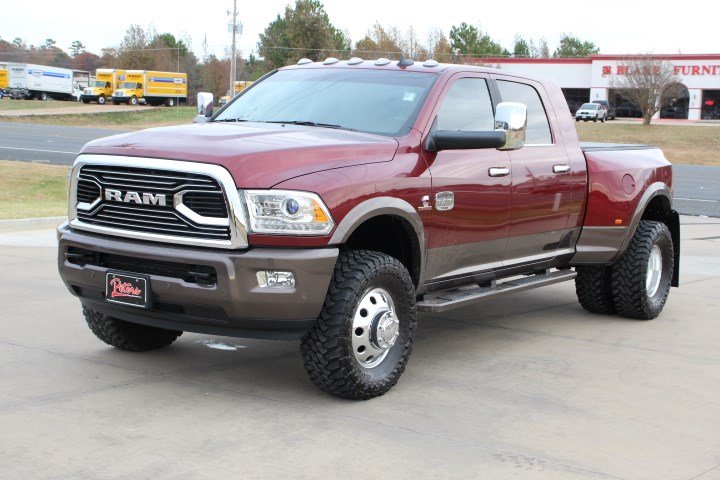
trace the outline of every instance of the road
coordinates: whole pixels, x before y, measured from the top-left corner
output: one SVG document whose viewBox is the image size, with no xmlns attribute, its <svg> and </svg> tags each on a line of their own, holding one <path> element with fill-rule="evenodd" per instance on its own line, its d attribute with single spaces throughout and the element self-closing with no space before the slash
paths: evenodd
<svg viewBox="0 0 720 480">
<path fill-rule="evenodd" d="M 83 145 L 91 140 L 119 133 L 125 133 L 125 131 L 94 128 L 70 127 L 4 122 L 0 122 L 0 159 L 7 160 L 40 162 L 61 165 L 71 165 Z"/>
<path fill-rule="evenodd" d="M 429 479 L 606 480 L 710 480 L 720 478 L 720 331 L 717 327 L 720 281 L 720 220 L 683 216 L 683 254 L 682 287 L 672 290 L 662 316 L 646 322 L 586 313 L 577 304 L 572 281 L 439 315 L 421 315 L 415 347 L 403 377 L 387 395 L 364 402 L 344 401 L 320 392 L 305 375 L 297 342 L 276 342 L 185 334 L 169 348 L 147 353 L 121 352 L 96 340 L 83 321 L 78 302 L 61 283 L 56 268 L 56 241 L 52 230 L 0 233 L 0 295 L 3 311 L 0 341 L 0 458 L 3 478 L 76 478 Z"/>
<path fill-rule="evenodd" d="M 36 161 L 62 165 L 71 165 L 78 151 L 84 144 L 93 139 L 124 132 L 119 130 L 53 126 L 0 122 L 0 159 L 22 161 Z M 682 214 L 720 217 L 720 167 L 681 165 L 674 165 L 676 209 Z"/>
<path fill-rule="evenodd" d="M 674 193 L 675 207 L 680 213 L 691 215 L 704 215 L 716 217 L 720 217 L 720 167 L 683 165 L 674 165 L 673 170 L 675 181 Z"/>
</svg>

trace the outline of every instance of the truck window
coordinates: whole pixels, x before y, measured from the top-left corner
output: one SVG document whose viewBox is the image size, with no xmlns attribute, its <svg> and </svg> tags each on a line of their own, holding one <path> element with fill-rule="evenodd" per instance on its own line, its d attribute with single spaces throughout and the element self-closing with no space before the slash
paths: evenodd
<svg viewBox="0 0 720 480">
<path fill-rule="evenodd" d="M 531 145 L 543 145 L 552 144 L 552 137 L 546 112 L 539 95 L 535 88 L 529 85 L 510 81 L 498 80 L 497 84 L 503 101 L 521 103 L 527 105 L 527 119 L 526 144 Z"/>
<path fill-rule="evenodd" d="M 456 81 L 450 88 L 438 112 L 437 118 L 436 129 L 441 130 L 464 131 L 494 131 L 494 114 L 486 80 L 481 78 L 463 78 Z"/>
<path fill-rule="evenodd" d="M 247 90 L 222 111 L 215 120 L 233 119 L 238 121 L 261 122 L 311 122 L 334 125 L 340 128 L 384 135 L 405 135 L 409 131 L 428 92 L 437 77 L 434 73 L 425 73 L 360 69 L 356 70 L 328 68 L 324 69 L 298 69 L 279 70 Z"/>
</svg>

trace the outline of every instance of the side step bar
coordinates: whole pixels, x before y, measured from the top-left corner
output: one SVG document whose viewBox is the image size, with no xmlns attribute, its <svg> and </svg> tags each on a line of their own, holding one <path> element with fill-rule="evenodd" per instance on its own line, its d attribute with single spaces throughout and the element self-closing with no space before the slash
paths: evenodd
<svg viewBox="0 0 720 480">
<path fill-rule="evenodd" d="M 571 280 L 578 276 L 574 270 L 562 270 L 553 272 L 547 271 L 543 273 L 533 275 L 500 283 L 493 282 L 490 286 L 478 287 L 441 293 L 436 295 L 426 295 L 423 300 L 417 303 L 417 311 L 438 313 L 451 309 L 465 306 L 474 303 L 494 299 L 500 296 Z"/>
</svg>

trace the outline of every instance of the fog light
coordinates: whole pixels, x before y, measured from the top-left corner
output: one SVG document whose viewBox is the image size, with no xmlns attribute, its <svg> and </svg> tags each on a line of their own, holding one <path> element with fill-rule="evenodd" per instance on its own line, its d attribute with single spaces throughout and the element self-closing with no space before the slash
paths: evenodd
<svg viewBox="0 0 720 480">
<path fill-rule="evenodd" d="M 293 272 L 275 271 L 258 271 L 256 275 L 258 281 L 258 285 L 263 288 L 291 288 L 295 287 L 295 280 Z"/>
</svg>

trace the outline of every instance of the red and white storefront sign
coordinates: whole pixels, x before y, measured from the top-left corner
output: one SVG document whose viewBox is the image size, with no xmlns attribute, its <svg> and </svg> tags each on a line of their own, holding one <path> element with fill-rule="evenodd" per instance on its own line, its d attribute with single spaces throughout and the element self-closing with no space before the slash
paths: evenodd
<svg viewBox="0 0 720 480">
<path fill-rule="evenodd" d="M 554 79 L 565 89 L 589 89 L 589 98 L 585 101 L 609 100 L 609 92 L 616 84 L 618 76 L 627 75 L 627 64 L 638 56 L 626 55 L 592 55 L 587 58 L 500 58 L 478 59 L 478 63 L 506 70 L 547 77 Z M 720 54 L 686 55 L 657 55 L 653 57 L 671 62 L 680 81 L 688 90 L 687 118 L 693 120 L 701 119 L 704 111 L 715 105 L 720 94 Z"/>
</svg>

